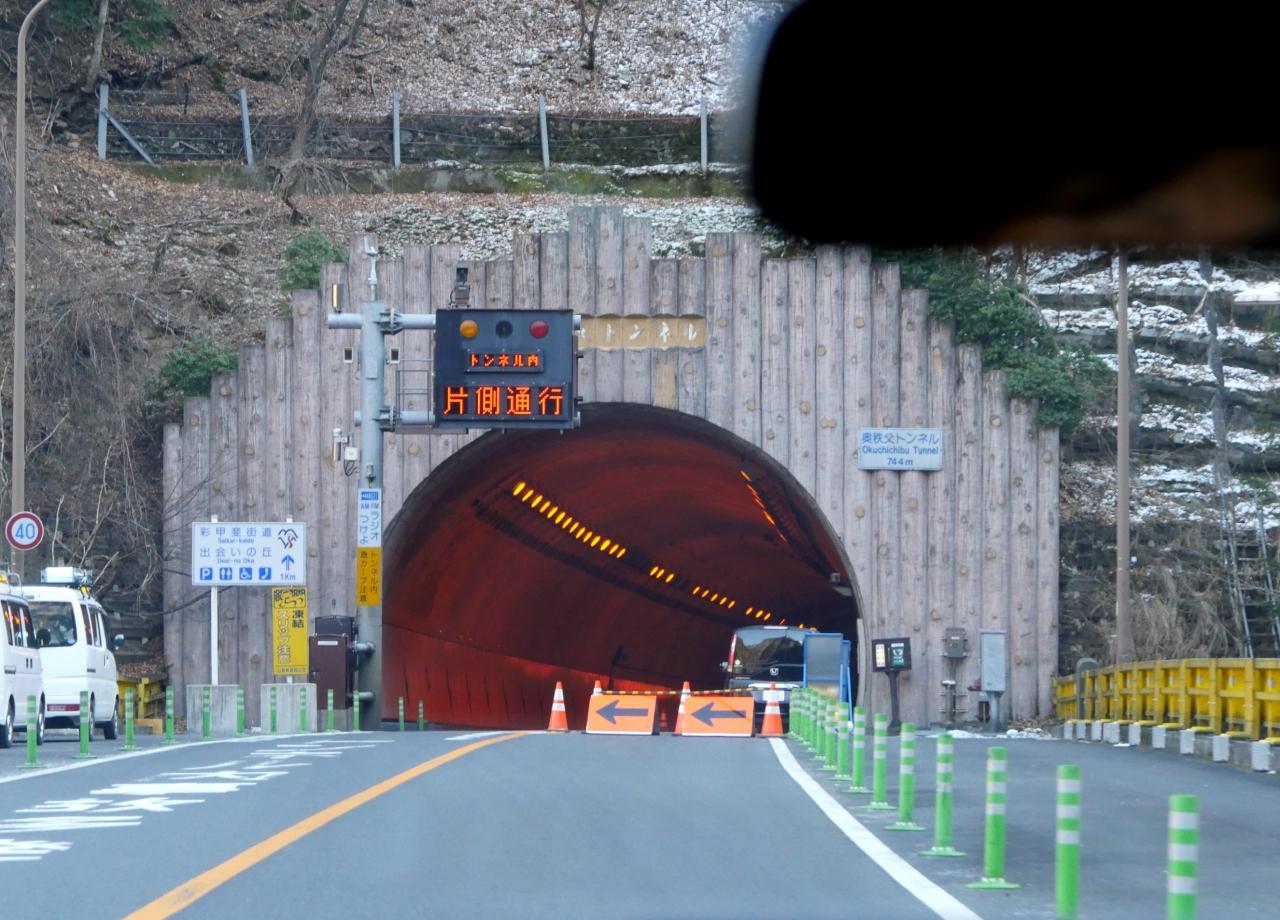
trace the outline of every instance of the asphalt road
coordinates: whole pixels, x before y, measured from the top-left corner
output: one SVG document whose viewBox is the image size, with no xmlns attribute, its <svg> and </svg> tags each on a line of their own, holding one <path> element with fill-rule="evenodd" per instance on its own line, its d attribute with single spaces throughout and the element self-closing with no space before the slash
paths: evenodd
<svg viewBox="0 0 1280 920">
<path fill-rule="evenodd" d="M 1048 741 L 1010 740 L 1008 879 L 1023 886 L 1013 892 L 973 891 L 964 886 L 981 875 L 983 763 L 990 739 L 957 740 L 955 843 L 968 857 L 936 861 L 915 855 L 932 843 L 932 833 L 884 832 L 896 814 L 867 812 L 793 743 L 786 744 L 832 811 L 852 816 L 876 836 L 880 864 L 857 847 L 786 770 L 774 744 L 763 740 L 410 732 L 268 737 L 160 748 L 87 762 L 69 760 L 75 743 L 50 741 L 41 758 L 59 764 L 39 773 L 17 772 L 21 750 L 0 752 L 0 880 L 7 890 L 4 917 L 60 918 L 167 915 L 180 908 L 184 917 L 264 916 L 796 918 L 1053 917 L 1053 783 L 1057 763 L 1078 762 L 1084 775 L 1082 918 L 1164 916 L 1165 819 L 1170 793 L 1201 795 L 1201 917 L 1271 916 L 1274 854 L 1280 851 L 1280 782 L 1275 778 L 1144 750 Z M 933 743 L 921 739 L 916 820 L 932 829 Z M 890 798 L 896 800 L 896 750 L 891 749 Z M 104 755 L 119 744 L 98 741 Z"/>
</svg>

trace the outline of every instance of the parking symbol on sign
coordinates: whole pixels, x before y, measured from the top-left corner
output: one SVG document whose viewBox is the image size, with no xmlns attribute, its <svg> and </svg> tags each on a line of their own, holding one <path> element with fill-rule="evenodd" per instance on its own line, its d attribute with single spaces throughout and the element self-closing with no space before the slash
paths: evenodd
<svg viewBox="0 0 1280 920">
<path fill-rule="evenodd" d="M 212 567 L 201 567 L 199 571 L 199 577 L 201 581 L 213 581 L 213 571 Z"/>
</svg>

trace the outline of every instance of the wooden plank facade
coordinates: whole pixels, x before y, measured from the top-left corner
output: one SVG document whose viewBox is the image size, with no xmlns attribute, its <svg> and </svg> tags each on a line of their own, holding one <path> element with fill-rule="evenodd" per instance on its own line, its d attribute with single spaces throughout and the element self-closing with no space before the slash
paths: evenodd
<svg viewBox="0 0 1280 920">
<path fill-rule="evenodd" d="M 964 627 L 972 652 L 956 671 L 961 703 L 974 718 L 980 628 L 1008 629 L 1010 688 L 1006 713 L 1016 718 L 1047 714 L 1057 656 L 1058 570 L 1058 440 L 1056 431 L 1036 431 L 1034 403 L 1009 399 L 999 372 L 983 373 L 977 349 L 955 344 L 951 325 L 928 319 L 925 292 L 901 289 L 897 265 L 873 264 L 864 248 L 822 248 L 814 258 L 762 259 L 759 239 L 743 233 L 709 234 L 704 258 L 654 259 L 650 226 L 614 208 L 574 208 L 565 234 L 516 234 L 511 258 L 469 263 L 473 306 L 575 310 L 584 315 L 579 394 L 588 402 L 638 402 L 703 418 L 765 451 L 809 494 L 843 553 L 862 616 L 859 641 L 862 703 L 880 710 L 887 706 L 887 681 L 866 673 L 869 637 L 905 635 L 912 639 L 916 668 L 902 682 L 902 717 L 927 724 L 942 717 L 942 630 Z M 335 292 L 346 310 L 367 296 L 370 238 L 356 237 L 348 264 L 326 267 L 320 291 L 296 294 L 291 318 L 271 322 L 266 343 L 243 348 L 238 371 L 215 377 L 209 398 L 187 400 L 183 424 L 165 430 L 165 556 L 181 569 L 189 557 L 188 522 L 214 515 L 245 520 L 291 517 L 309 524 L 308 572 L 313 615 L 352 609 L 353 478 L 343 476 L 332 429 L 350 429 L 358 385 L 343 348 L 356 348 L 358 333 L 323 328 Z M 461 251 L 457 245 L 408 246 L 401 261 L 378 263 L 380 298 L 407 312 L 430 312 L 447 305 Z M 222 679 L 254 684 L 270 679 L 267 601 L 228 590 L 221 595 L 220 668 Z M 165 579 L 166 653 L 180 701 L 184 685 L 209 679 L 208 608 L 184 577 Z M 942 428 L 944 468 L 938 472 L 860 471 L 857 429 L 870 426 Z M 477 436 L 452 434 L 387 438 L 384 520 L 390 524 L 406 497 L 437 467 Z M 400 349 L 405 408 L 429 409 L 429 336 L 407 333 L 387 343 Z"/>
</svg>

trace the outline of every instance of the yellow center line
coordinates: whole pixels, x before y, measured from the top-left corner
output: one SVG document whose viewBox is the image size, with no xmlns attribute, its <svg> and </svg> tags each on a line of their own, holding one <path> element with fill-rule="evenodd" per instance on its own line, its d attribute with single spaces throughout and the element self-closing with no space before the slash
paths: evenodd
<svg viewBox="0 0 1280 920">
<path fill-rule="evenodd" d="M 161 920 L 177 913 L 223 884 L 312 832 L 368 802 L 426 773 L 484 747 L 522 737 L 527 733 L 519 732 L 478 741 L 417 765 L 350 796 L 308 817 L 252 846 L 231 858 L 178 886 L 127 916 L 124 920 Z"/>
</svg>

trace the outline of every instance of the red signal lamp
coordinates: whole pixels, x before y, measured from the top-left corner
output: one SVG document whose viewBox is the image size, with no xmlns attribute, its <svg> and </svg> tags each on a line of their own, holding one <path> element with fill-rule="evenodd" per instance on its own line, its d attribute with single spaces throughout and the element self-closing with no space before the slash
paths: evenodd
<svg viewBox="0 0 1280 920">
<path fill-rule="evenodd" d="M 540 339 L 545 337 L 549 331 L 549 326 L 546 321 L 538 319 L 531 322 L 529 326 L 529 332 L 535 338 Z"/>
</svg>

